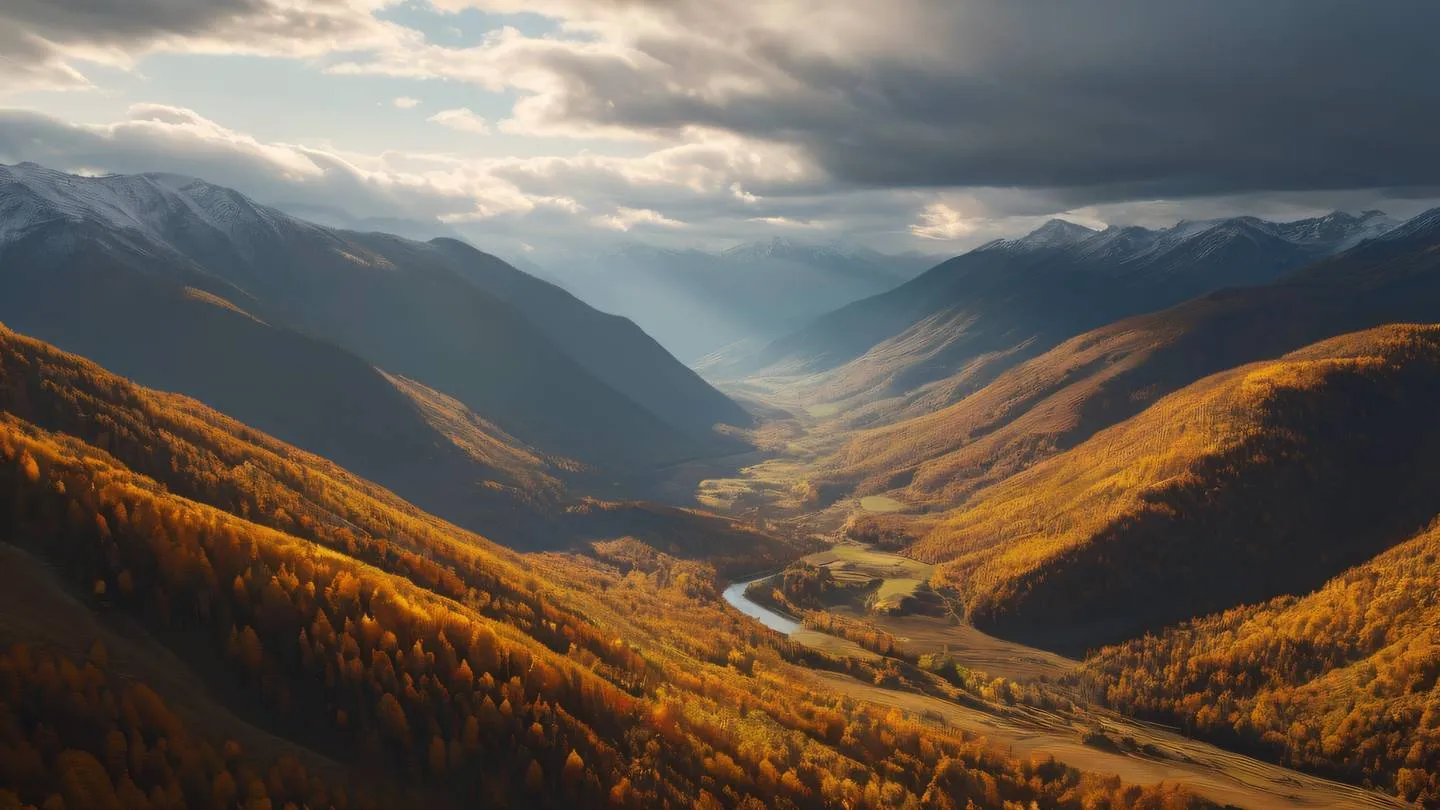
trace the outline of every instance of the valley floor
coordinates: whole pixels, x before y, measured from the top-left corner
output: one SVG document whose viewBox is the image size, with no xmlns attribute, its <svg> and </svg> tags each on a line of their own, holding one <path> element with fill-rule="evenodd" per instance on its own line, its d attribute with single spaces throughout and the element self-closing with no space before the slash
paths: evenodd
<svg viewBox="0 0 1440 810">
<path fill-rule="evenodd" d="M 854 699 L 913 713 L 933 722 L 984 736 L 993 744 L 1021 757 L 1047 757 L 1086 771 L 1114 775 L 1134 784 L 1181 783 L 1216 803 L 1260 810 L 1296 810 L 1300 808 L 1397 808 L 1405 804 L 1379 793 L 1305 774 L 1190 739 L 1168 729 L 1086 705 L 1078 695 L 1066 694 L 1079 704 L 1077 712 L 1051 711 L 1021 704 L 994 703 L 979 708 L 904 689 L 877 686 L 840 673 L 814 671 L 824 689 L 842 693 Z M 992 677 L 1048 683 L 1071 670 L 1078 662 L 1049 652 L 990 636 L 972 627 L 929 616 L 889 616 L 866 614 L 865 621 L 896 636 L 909 654 L 947 654 L 961 666 Z M 800 626 L 797 622 L 749 599 L 743 582 L 728 588 L 724 596 L 733 606 L 806 647 L 837 657 L 853 656 L 874 662 L 880 656 L 848 639 Z M 864 572 L 903 577 L 915 564 L 911 559 L 843 542 L 805 559 L 813 565 L 860 564 Z M 1124 740 L 1124 747 L 1089 744 L 1085 739 L 1098 729 L 1111 741 Z M 836 613 L 855 615 L 855 611 L 841 607 Z"/>
</svg>

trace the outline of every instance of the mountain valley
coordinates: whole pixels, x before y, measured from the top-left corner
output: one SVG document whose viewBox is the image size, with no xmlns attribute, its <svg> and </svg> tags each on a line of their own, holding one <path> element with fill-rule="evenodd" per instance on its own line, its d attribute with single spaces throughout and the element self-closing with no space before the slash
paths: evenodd
<svg viewBox="0 0 1440 810">
<path fill-rule="evenodd" d="M 1374 211 L 1277 223 L 1245 218 L 1097 231 L 1056 220 L 1022 238 L 989 243 L 908 279 L 855 272 L 888 291 L 835 309 L 758 350 L 735 348 L 689 369 L 635 324 L 449 236 L 423 242 L 317 226 L 200 180 L 169 175 L 78 177 L 28 164 L 0 169 L 0 548 L 7 594 L 0 609 L 0 807 L 738 807 L 1383 808 L 1440 803 L 1434 567 L 1440 359 L 1440 212 L 1395 223 Z M 777 243 L 729 256 L 762 268 L 787 246 Z"/>
</svg>

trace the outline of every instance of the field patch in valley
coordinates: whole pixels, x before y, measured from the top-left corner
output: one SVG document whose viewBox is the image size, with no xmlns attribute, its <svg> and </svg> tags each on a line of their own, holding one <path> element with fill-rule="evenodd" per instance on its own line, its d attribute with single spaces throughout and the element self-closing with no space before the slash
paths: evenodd
<svg viewBox="0 0 1440 810">
<path fill-rule="evenodd" d="M 860 508 L 866 512 L 879 513 L 885 513 L 902 511 L 907 508 L 906 504 L 891 497 L 880 495 L 869 495 L 859 499 Z"/>
</svg>

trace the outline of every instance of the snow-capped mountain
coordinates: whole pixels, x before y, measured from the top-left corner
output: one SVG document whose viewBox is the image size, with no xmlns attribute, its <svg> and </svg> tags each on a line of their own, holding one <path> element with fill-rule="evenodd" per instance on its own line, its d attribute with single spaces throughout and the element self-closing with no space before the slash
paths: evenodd
<svg viewBox="0 0 1440 810">
<path fill-rule="evenodd" d="M 0 167 L 0 243 L 19 239 L 40 226 L 59 221 L 96 224 L 121 231 L 132 231 L 169 245 L 179 229 L 208 228 L 233 240 L 263 231 L 310 226 L 279 211 L 259 204 L 234 191 L 190 177 L 158 173 L 88 177 L 72 175 L 29 163 Z"/>
<path fill-rule="evenodd" d="M 296 440 L 316 426 L 276 423 L 264 386 L 253 380 L 321 342 L 353 362 L 410 378 L 451 396 L 535 448 L 614 469 L 695 455 L 731 443 L 712 432 L 715 423 L 746 424 L 749 417 L 631 323 L 599 312 L 567 293 L 452 238 L 419 243 L 386 234 L 336 230 L 295 218 L 225 187 L 167 173 L 84 177 L 24 164 L 0 167 L 0 319 L 150 384 L 230 403 L 229 411 Z M 226 364 L 251 370 L 216 376 Z"/>
<path fill-rule="evenodd" d="M 1004 250 L 1025 250 L 1059 248 L 1075 244 L 1094 235 L 1098 232 L 1088 227 L 1060 219 L 1051 219 L 1035 230 L 1019 238 L 995 240 L 984 245 L 979 249 Z"/>
</svg>

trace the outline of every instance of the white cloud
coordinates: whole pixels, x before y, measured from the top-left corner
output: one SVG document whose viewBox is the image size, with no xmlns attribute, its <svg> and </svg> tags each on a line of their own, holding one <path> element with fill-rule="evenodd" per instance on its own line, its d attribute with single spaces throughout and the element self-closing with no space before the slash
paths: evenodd
<svg viewBox="0 0 1440 810">
<path fill-rule="evenodd" d="M 625 207 L 618 207 L 614 214 L 597 217 L 593 220 L 599 226 L 625 232 L 639 226 L 658 226 L 666 228 L 675 228 L 684 227 L 685 223 L 669 218 L 658 212 L 650 209 L 636 209 Z"/>
<path fill-rule="evenodd" d="M 83 71 L 93 64 L 131 70 L 142 57 L 153 52 L 260 55 L 293 58 L 311 58 L 339 52 L 397 51 L 424 41 L 419 32 L 377 18 L 374 14 L 391 0 L 127 0 L 123 2 L 97 2 L 93 0 L 13 0 L 0 5 L 0 73 L 5 91 L 85 88 L 91 84 Z"/>
<path fill-rule="evenodd" d="M 782 216 L 773 216 L 769 217 L 763 217 L 751 218 L 745 221 L 787 228 L 816 229 L 823 229 L 828 226 L 821 222 L 806 220 L 794 219 Z"/>
<path fill-rule="evenodd" d="M 919 221 L 909 227 L 910 232 L 918 237 L 934 240 L 957 240 L 973 234 L 977 228 L 976 224 L 967 216 L 944 202 L 935 202 L 928 205 L 918 213 Z"/>
<path fill-rule="evenodd" d="M 420 100 L 412 97 L 404 96 L 393 98 L 392 102 L 393 106 L 400 109 L 411 109 L 416 107 L 421 104 Z"/>
<path fill-rule="evenodd" d="M 0 162 L 32 161 L 63 170 L 84 168 L 123 173 L 162 171 L 194 175 L 242 191 L 268 203 L 296 203 L 343 208 L 355 215 L 430 219 L 442 216 L 526 210 L 534 205 L 510 184 L 470 165 L 437 166 L 423 158 L 407 159 L 403 154 L 365 155 L 347 154 L 294 144 L 266 142 L 222 126 L 190 110 L 165 105 L 136 104 L 124 120 L 103 124 L 76 124 L 25 111 L 0 110 Z"/>
<path fill-rule="evenodd" d="M 474 134 L 490 134 L 490 128 L 484 118 L 477 115 L 467 108 L 446 109 L 430 116 L 427 120 L 459 131 Z"/>
</svg>

